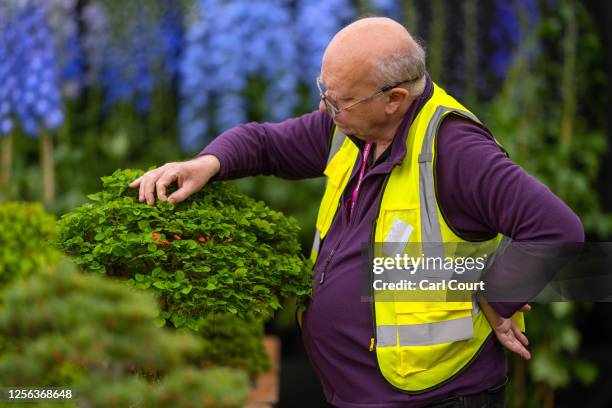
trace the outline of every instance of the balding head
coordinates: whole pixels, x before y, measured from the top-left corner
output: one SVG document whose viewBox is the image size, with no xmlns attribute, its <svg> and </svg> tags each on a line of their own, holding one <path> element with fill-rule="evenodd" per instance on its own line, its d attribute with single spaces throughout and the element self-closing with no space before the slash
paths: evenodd
<svg viewBox="0 0 612 408">
<path fill-rule="evenodd" d="M 359 82 L 370 82 L 377 87 L 422 76 L 425 70 L 425 54 L 423 50 L 402 25 L 392 19 L 380 17 L 370 17 L 361 19 L 345 27 L 334 36 L 327 48 L 323 57 L 322 73 L 331 74 L 341 80 L 353 80 Z"/>
</svg>

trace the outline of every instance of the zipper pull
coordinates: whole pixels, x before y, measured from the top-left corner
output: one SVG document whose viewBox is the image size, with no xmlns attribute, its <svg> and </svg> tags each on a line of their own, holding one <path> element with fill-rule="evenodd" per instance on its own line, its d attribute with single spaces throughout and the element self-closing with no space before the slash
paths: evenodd
<svg viewBox="0 0 612 408">
<path fill-rule="evenodd" d="M 322 271 L 319 283 L 322 284 L 323 284 L 325 275 L 325 273 L 334 254 L 335 250 L 335 249 L 336 248 L 332 249 L 326 260 L 325 266 L 324 267 Z"/>
<path fill-rule="evenodd" d="M 374 350 L 374 346 L 375 340 L 373 337 L 369 340 L 371 340 L 370 343 L 369 351 L 372 352 Z"/>
</svg>

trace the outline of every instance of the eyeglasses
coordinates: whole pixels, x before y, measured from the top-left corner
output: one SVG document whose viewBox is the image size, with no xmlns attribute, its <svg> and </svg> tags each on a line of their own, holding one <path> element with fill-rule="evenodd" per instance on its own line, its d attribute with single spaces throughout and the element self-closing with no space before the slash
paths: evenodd
<svg viewBox="0 0 612 408">
<path fill-rule="evenodd" d="M 420 78 L 420 76 L 412 79 L 396 82 L 392 84 L 387 85 L 381 88 L 373 94 L 369 96 L 360 99 L 352 103 L 347 106 L 341 108 L 337 108 L 329 99 L 325 94 L 327 90 L 326 90 L 324 85 L 321 81 L 321 77 L 319 75 L 316 79 L 316 83 L 318 88 L 321 100 L 323 101 L 325 105 L 327 110 L 333 118 L 340 114 L 342 111 L 347 110 L 353 107 L 362 102 L 367 101 L 374 98 L 379 95 L 381 95 L 388 91 L 397 87 L 402 84 L 412 82 Z"/>
</svg>

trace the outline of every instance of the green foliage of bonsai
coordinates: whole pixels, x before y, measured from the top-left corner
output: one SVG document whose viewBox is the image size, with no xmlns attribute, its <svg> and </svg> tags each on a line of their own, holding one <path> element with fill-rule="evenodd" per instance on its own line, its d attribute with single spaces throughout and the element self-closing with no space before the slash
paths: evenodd
<svg viewBox="0 0 612 408">
<path fill-rule="evenodd" d="M 257 316 L 268 317 L 279 307 L 281 298 L 308 296 L 311 290 L 310 267 L 301 254 L 297 236 L 298 228 L 295 221 L 267 208 L 264 204 L 231 190 L 224 183 L 211 183 L 185 201 L 176 205 L 158 201 L 152 207 L 137 201 L 138 192 L 127 188 L 128 183 L 143 174 L 140 170 L 118 170 L 112 176 L 103 178 L 103 191 L 89 196 L 92 201 L 63 216 L 59 223 L 59 245 L 67 253 L 75 257 L 77 263 L 87 269 L 130 279 L 136 287 L 153 289 L 161 295 L 171 315 L 167 316 L 177 327 L 186 326 L 197 328 L 200 315 L 212 313 L 231 313 L 240 317 Z"/>
<path fill-rule="evenodd" d="M 204 347 L 202 353 L 202 360 L 205 364 L 222 365 L 228 367 L 237 368 L 248 372 L 252 378 L 270 368 L 270 362 L 263 346 L 264 329 L 261 320 L 257 319 L 242 320 L 232 315 L 210 315 L 201 321 L 200 331 L 203 336 Z"/>
<path fill-rule="evenodd" d="M 59 246 L 85 269 L 124 278 L 134 287 L 151 290 L 159 295 L 163 309 L 158 318 L 158 326 L 169 322 L 177 328 L 186 327 L 201 332 L 207 345 L 202 363 L 243 368 L 254 377 L 270 366 L 262 344 L 263 331 L 261 318 L 269 317 L 280 306 L 283 298 L 309 296 L 311 289 L 310 264 L 302 256 L 297 238 L 298 228 L 295 221 L 267 208 L 264 204 L 232 190 L 225 183 L 212 183 L 186 201 L 176 205 L 157 201 L 153 207 L 137 201 L 137 191 L 128 189 L 127 185 L 143 173 L 136 170 L 119 170 L 109 177 L 103 177 L 103 191 L 89 196 L 91 202 L 62 217 L 59 223 Z"/>
<path fill-rule="evenodd" d="M 36 271 L 41 267 L 58 261 L 61 254 L 52 247 L 56 238 L 56 227 L 55 218 L 45 212 L 40 203 L 10 202 L 8 203 L 0 204 L 0 287 L 4 286 L 17 277 L 29 274 Z"/>
<path fill-rule="evenodd" d="M 0 312 L 0 337 L 3 351 L 0 357 L 0 384 L 12 387 L 58 387 L 71 389 L 80 406 L 97 407 L 192 407 L 196 406 L 219 407 L 241 407 L 246 399 L 249 385 L 247 376 L 241 371 L 217 368 L 203 371 L 194 365 L 205 349 L 202 341 L 187 331 L 176 332 L 156 327 L 155 321 L 158 313 L 156 302 L 150 294 L 134 291 L 109 279 L 76 273 L 72 265 L 65 262 L 58 267 L 16 282 L 4 291 L 4 304 Z"/>
</svg>

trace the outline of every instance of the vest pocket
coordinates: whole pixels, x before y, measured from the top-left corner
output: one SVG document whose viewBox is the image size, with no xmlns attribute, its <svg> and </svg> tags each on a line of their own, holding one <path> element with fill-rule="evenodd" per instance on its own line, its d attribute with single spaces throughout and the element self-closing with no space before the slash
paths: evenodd
<svg viewBox="0 0 612 408">
<path fill-rule="evenodd" d="M 384 255 L 392 257 L 396 255 L 401 255 L 408 249 L 408 255 L 413 256 L 420 256 L 420 253 L 413 253 L 416 247 L 411 251 L 406 246 L 410 240 L 413 235 L 420 236 L 414 229 L 417 224 L 417 208 L 413 209 L 403 209 L 385 210 L 382 215 L 382 237 L 377 237 L 377 241 L 382 242 L 382 248 Z"/>
<path fill-rule="evenodd" d="M 454 356 L 459 342 L 471 339 L 474 334 L 471 302 L 396 302 L 395 306 L 397 321 L 397 339 L 396 352 L 397 358 L 396 373 L 403 377 L 430 369 Z"/>
</svg>

